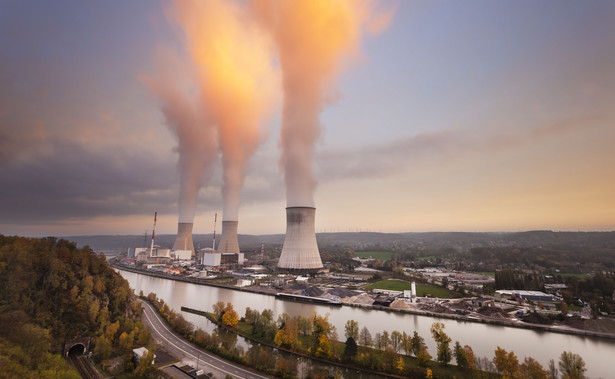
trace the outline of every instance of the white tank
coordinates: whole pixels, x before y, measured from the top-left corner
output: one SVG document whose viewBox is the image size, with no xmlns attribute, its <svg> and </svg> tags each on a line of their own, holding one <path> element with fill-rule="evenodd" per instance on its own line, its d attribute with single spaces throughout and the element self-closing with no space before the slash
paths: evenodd
<svg viewBox="0 0 615 379">
<path fill-rule="evenodd" d="M 190 250 L 193 257 L 195 253 L 194 245 L 192 237 L 193 223 L 178 223 L 178 231 L 177 236 L 175 242 L 173 246 L 173 250 Z"/>
<path fill-rule="evenodd" d="M 281 255 L 278 264 L 279 268 L 290 271 L 303 272 L 314 272 L 323 267 L 315 235 L 315 208 L 311 207 L 286 207 L 287 219 L 286 233 Z"/>
<path fill-rule="evenodd" d="M 219 253 L 240 253 L 238 242 L 237 232 L 238 228 L 238 221 L 222 221 L 222 232 L 220 240 L 218 244 L 217 251 Z"/>
</svg>

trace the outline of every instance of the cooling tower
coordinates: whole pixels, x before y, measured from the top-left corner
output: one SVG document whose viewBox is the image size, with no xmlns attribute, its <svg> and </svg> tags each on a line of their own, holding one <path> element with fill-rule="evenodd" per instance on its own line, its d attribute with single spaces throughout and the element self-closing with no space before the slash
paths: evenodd
<svg viewBox="0 0 615 379">
<path fill-rule="evenodd" d="M 240 253 L 238 242 L 237 232 L 238 226 L 238 221 L 222 221 L 222 232 L 220 241 L 218 244 L 217 253 Z"/>
<path fill-rule="evenodd" d="M 315 272 L 323 267 L 317 244 L 315 233 L 315 208 L 309 207 L 286 207 L 287 219 L 286 233 L 281 255 L 278 264 L 279 268 L 293 272 Z"/>
<path fill-rule="evenodd" d="M 175 242 L 173 246 L 173 250 L 191 250 L 193 257 L 195 253 L 194 246 L 192 237 L 193 223 L 178 223 L 178 231 L 177 236 Z"/>
</svg>

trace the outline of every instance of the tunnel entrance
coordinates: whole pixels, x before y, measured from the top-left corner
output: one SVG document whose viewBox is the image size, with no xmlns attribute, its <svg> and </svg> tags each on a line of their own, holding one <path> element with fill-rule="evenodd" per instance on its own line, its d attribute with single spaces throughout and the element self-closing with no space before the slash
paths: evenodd
<svg viewBox="0 0 615 379">
<path fill-rule="evenodd" d="M 83 355 L 85 352 L 86 348 L 84 344 L 78 343 L 74 345 L 68 350 L 68 355 L 71 356 L 76 356 Z"/>
</svg>

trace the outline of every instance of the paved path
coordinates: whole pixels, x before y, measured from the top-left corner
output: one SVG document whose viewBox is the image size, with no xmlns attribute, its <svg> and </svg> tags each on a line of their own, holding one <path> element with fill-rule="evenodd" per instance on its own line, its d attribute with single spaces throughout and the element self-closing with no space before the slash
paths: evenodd
<svg viewBox="0 0 615 379">
<path fill-rule="evenodd" d="M 218 378 L 223 378 L 227 375 L 231 375 L 233 378 L 258 379 L 272 378 L 269 376 L 251 371 L 240 365 L 223 359 L 207 351 L 201 349 L 191 344 L 175 334 L 164 322 L 152 306 L 145 301 L 139 300 L 143 307 L 144 312 L 143 316 L 143 320 L 150 329 L 154 341 L 182 362 L 196 368 L 202 369 L 206 372 L 211 372 Z"/>
</svg>

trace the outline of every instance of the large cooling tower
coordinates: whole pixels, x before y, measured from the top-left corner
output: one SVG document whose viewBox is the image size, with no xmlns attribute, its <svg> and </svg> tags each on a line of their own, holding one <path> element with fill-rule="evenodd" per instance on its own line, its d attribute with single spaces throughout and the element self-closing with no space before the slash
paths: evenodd
<svg viewBox="0 0 615 379">
<path fill-rule="evenodd" d="M 193 223 L 178 223 L 178 231 L 177 236 L 175 242 L 173 246 L 173 250 L 192 250 L 192 257 L 195 254 L 194 245 L 192 237 Z"/>
<path fill-rule="evenodd" d="M 286 207 L 287 219 L 286 233 L 281 255 L 278 263 L 278 267 L 285 270 L 297 272 L 314 272 L 323 267 L 317 244 L 315 233 L 315 208 L 309 207 Z"/>
<path fill-rule="evenodd" d="M 238 221 L 222 221 L 222 233 L 220 241 L 218 244 L 217 253 L 240 253 L 238 242 L 237 232 L 238 226 Z"/>
</svg>

